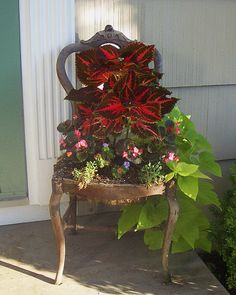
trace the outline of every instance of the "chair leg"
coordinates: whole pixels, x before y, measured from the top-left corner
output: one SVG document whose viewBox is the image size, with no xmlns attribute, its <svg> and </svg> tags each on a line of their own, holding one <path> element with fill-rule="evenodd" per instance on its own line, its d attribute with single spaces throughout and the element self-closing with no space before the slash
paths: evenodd
<svg viewBox="0 0 236 295">
<path fill-rule="evenodd" d="M 70 216 L 70 223 L 72 226 L 72 228 L 70 232 L 75 235 L 77 232 L 77 199 L 76 195 L 70 194 L 70 205 L 69 205 L 71 209 Z"/>
<path fill-rule="evenodd" d="M 52 194 L 50 200 L 49 206 L 52 224 L 56 241 L 57 249 L 58 262 L 57 267 L 57 272 L 55 280 L 55 284 L 59 285 L 60 284 L 62 283 L 62 279 L 64 267 L 65 257 L 65 242 L 64 231 L 61 218 L 60 209 L 60 201 L 63 194 L 62 188 L 62 184 L 59 182 L 53 181 L 52 184 Z"/>
<path fill-rule="evenodd" d="M 176 222 L 177 222 L 179 210 L 179 206 L 178 203 L 176 199 L 176 186 L 174 181 L 171 181 L 171 182 L 167 184 L 166 191 L 166 196 L 168 201 L 169 209 L 169 213 L 166 227 L 164 237 L 162 251 L 162 264 L 164 280 L 164 283 L 170 283 L 171 281 L 171 274 L 170 276 L 168 265 L 170 248 L 171 244 L 172 237 Z"/>
</svg>

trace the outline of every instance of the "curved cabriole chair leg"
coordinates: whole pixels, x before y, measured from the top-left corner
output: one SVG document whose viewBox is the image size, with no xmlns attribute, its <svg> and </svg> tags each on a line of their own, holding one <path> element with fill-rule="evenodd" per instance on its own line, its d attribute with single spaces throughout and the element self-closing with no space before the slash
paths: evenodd
<svg viewBox="0 0 236 295">
<path fill-rule="evenodd" d="M 60 201 L 63 194 L 62 187 L 62 183 L 54 181 L 52 181 L 52 193 L 49 206 L 50 210 L 51 220 L 55 237 L 56 241 L 57 249 L 58 262 L 57 267 L 57 272 L 55 280 L 55 284 L 58 285 L 62 283 L 62 279 L 64 267 L 65 257 L 65 244 L 64 229 L 62 223 L 60 211 Z"/>
<path fill-rule="evenodd" d="M 162 265 L 163 271 L 164 283 L 170 283 L 171 281 L 171 276 L 169 272 L 168 264 L 169 258 L 170 249 L 172 237 L 176 222 L 177 222 L 179 211 L 179 206 L 176 197 L 176 186 L 174 181 L 170 181 L 166 186 L 166 197 L 168 201 L 169 209 L 169 213 L 166 227 L 164 237 L 162 251 Z"/>
</svg>

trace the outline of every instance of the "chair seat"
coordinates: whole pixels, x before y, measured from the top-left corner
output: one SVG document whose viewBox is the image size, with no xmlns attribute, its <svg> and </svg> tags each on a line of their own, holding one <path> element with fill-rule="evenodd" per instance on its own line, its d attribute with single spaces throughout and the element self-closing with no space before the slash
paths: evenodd
<svg viewBox="0 0 236 295">
<path fill-rule="evenodd" d="M 102 202 L 117 201 L 118 203 L 131 202 L 139 201 L 141 197 L 142 198 L 157 195 L 163 195 L 165 191 L 165 187 L 163 183 L 157 184 L 152 186 L 148 188 L 144 185 L 139 185 L 122 183 L 118 184 L 117 183 L 113 184 L 103 183 L 92 183 L 88 184 L 86 188 L 80 189 L 77 181 L 70 179 L 55 179 L 54 177 L 54 181 L 61 183 L 63 193 L 68 193 L 73 194 L 78 196 L 78 199 L 94 200 Z"/>
</svg>

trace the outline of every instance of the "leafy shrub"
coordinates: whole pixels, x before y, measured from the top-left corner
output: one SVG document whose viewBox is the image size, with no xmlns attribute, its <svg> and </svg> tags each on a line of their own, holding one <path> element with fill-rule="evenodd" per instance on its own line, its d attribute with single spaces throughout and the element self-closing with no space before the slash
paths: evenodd
<svg viewBox="0 0 236 295">
<path fill-rule="evenodd" d="M 218 246 L 218 250 L 222 258 L 226 265 L 227 271 L 227 279 L 226 277 L 227 284 L 230 289 L 236 288 L 236 217 L 236 165 L 231 170 L 232 189 L 228 191 L 225 197 L 222 202 L 222 212 L 219 219 L 218 226 L 216 229 L 216 234 L 215 241 Z"/>
</svg>

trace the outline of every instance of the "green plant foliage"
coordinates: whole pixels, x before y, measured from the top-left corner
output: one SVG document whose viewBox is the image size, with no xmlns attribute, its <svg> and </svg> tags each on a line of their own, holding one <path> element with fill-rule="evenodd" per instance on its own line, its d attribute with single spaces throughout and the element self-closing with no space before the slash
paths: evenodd
<svg viewBox="0 0 236 295">
<path fill-rule="evenodd" d="M 210 204 L 220 207 L 217 197 L 209 183 L 211 174 L 221 176 L 220 166 L 215 162 L 211 146 L 203 136 L 197 132 L 194 125 L 189 116 L 182 113 L 175 105 L 178 99 L 171 96 L 171 92 L 159 84 L 158 75 L 149 65 L 153 60 L 155 52 L 153 45 L 148 45 L 138 42 L 132 42 L 123 48 L 118 49 L 108 44 L 95 49 L 88 49 L 77 54 L 77 75 L 80 81 L 85 86 L 78 90 L 72 89 L 66 98 L 75 104 L 73 120 L 64 122 L 59 125 L 58 129 L 62 134 L 60 141 L 60 149 L 66 151 L 61 158 L 69 164 L 70 171 L 74 168 L 73 175 L 80 188 L 85 188 L 92 180 L 101 181 L 106 180 L 114 182 L 149 186 L 174 180 L 177 185 L 177 197 L 180 204 L 180 215 L 176 225 L 172 243 L 172 252 L 179 252 L 198 247 L 210 250 L 210 242 L 208 242 L 209 223 L 202 212 L 202 207 Z M 150 198 L 139 204 L 132 204 L 124 208 L 118 224 L 118 238 L 131 229 L 144 231 L 144 241 L 150 249 L 158 249 L 162 245 L 164 229 L 168 214 L 168 206 L 166 198 Z M 103 89 L 96 87 L 103 84 Z"/>
<path fill-rule="evenodd" d="M 215 229 L 215 241 L 216 247 L 222 257 L 222 258 L 226 265 L 227 271 L 227 284 L 230 289 L 236 288 L 236 218 L 235 220 L 236 208 L 236 164 L 231 169 L 231 179 L 233 184 L 231 189 L 227 192 L 227 195 L 223 198 L 222 203 L 222 211 L 219 217 L 218 225 Z"/>
<path fill-rule="evenodd" d="M 151 250 L 157 250 L 161 249 L 163 242 L 163 238 L 164 236 L 162 231 L 158 230 L 146 230 L 144 234 L 144 242 L 148 247 Z"/>
<path fill-rule="evenodd" d="M 158 183 L 158 182 L 162 176 L 162 166 L 160 162 L 152 164 L 150 161 L 149 163 L 143 166 L 140 172 L 139 177 L 140 181 L 148 186 L 148 187 L 152 185 L 153 184 Z"/>
<path fill-rule="evenodd" d="M 146 201 L 143 205 L 139 215 L 136 229 L 139 230 L 148 229 L 154 227 L 156 227 L 160 225 L 166 220 L 168 212 L 168 205 L 165 199 L 163 198 L 154 198 Z"/>
<path fill-rule="evenodd" d="M 137 204 L 132 204 L 128 205 L 124 208 L 121 216 L 118 222 L 118 238 L 120 238 L 127 232 L 133 228 L 138 222 L 139 216 L 142 208 L 142 204 L 140 203 L 135 203 Z"/>
<path fill-rule="evenodd" d="M 214 205 L 220 209 L 221 209 L 221 204 L 219 199 L 217 195 L 213 190 L 213 186 L 212 183 L 204 181 L 201 181 L 199 184 L 199 191 L 197 199 L 197 202 L 203 205 Z"/>
<path fill-rule="evenodd" d="M 195 200 L 196 200 L 198 193 L 198 179 L 194 177 L 190 176 L 188 176 L 184 177 L 179 175 L 177 178 L 177 183 L 182 192 L 189 197 Z"/>
<path fill-rule="evenodd" d="M 95 176 L 96 174 L 98 169 L 97 165 L 95 161 L 91 161 L 87 162 L 85 167 L 84 168 L 80 170 L 76 168 L 74 169 L 72 173 L 74 177 L 74 179 L 78 181 L 78 184 L 80 188 L 85 188 L 92 180 Z"/>
<path fill-rule="evenodd" d="M 208 220 L 201 209 L 198 207 L 194 201 L 188 198 L 186 198 L 184 194 L 182 194 L 179 190 L 178 194 L 178 198 L 180 209 L 179 217 L 177 222 L 173 236 L 173 242 L 172 253 L 174 253 L 186 251 L 188 244 L 188 250 L 196 248 L 197 245 L 204 244 L 204 241 L 201 240 L 202 237 L 201 232 L 208 232 L 210 228 L 210 225 Z M 181 249 L 180 245 L 184 245 L 183 249 Z"/>
<path fill-rule="evenodd" d="M 175 139 L 174 145 L 176 149 L 176 153 L 171 152 L 165 160 L 168 170 L 164 172 L 166 182 L 175 179 L 177 186 L 177 197 L 180 208 L 179 217 L 177 221 L 172 240 L 172 253 L 182 252 L 197 248 L 210 252 L 212 245 L 210 238 L 211 227 L 209 222 L 204 213 L 203 206 L 214 205 L 216 208 L 221 209 L 220 202 L 216 194 L 213 190 L 211 179 L 207 174 L 212 174 L 217 176 L 221 176 L 221 170 L 219 164 L 215 162 L 211 146 L 203 136 L 197 132 L 192 121 L 176 107 L 163 119 L 162 124 L 170 128 L 177 125 L 181 131 Z M 151 198 L 141 204 L 137 205 L 129 205 L 128 210 L 125 208 L 121 216 L 122 222 L 118 224 L 119 237 L 132 228 L 136 230 L 144 230 L 144 243 L 152 250 L 160 249 L 163 242 L 163 231 L 168 215 L 168 205 L 166 199 L 162 198 Z M 143 167 L 143 173 L 142 178 L 145 183 L 153 183 L 155 171 L 152 166 L 149 164 Z M 132 217 L 132 210 L 136 214 Z M 236 168 L 234 176 L 236 180 Z M 128 228 L 125 223 L 129 224 Z"/>
<path fill-rule="evenodd" d="M 96 154 L 94 158 L 95 158 L 95 161 L 99 169 L 100 168 L 104 168 L 104 167 L 109 165 L 110 162 L 104 159 L 102 155 L 100 154 Z"/>
</svg>

